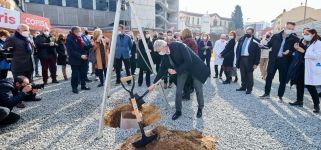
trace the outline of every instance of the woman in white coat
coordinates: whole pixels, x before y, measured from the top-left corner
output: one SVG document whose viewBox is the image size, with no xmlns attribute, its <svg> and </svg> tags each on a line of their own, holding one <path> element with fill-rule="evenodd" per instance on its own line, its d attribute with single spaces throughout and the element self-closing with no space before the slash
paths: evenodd
<svg viewBox="0 0 321 150">
<path fill-rule="evenodd" d="M 314 105 L 314 113 L 318 113 L 320 112 L 320 108 L 319 103 L 320 103 L 318 93 L 316 87 L 321 85 L 321 78 L 320 80 L 321 74 L 321 43 L 320 38 L 315 29 L 309 29 L 307 33 L 309 33 L 303 37 L 306 41 L 310 41 L 310 45 L 307 49 L 305 55 L 305 84 L 309 92 L 312 97 Z"/>
<path fill-rule="evenodd" d="M 220 57 L 220 55 L 225 48 L 227 43 L 226 40 L 227 36 L 225 34 L 221 34 L 220 39 L 215 42 L 214 49 L 215 58 L 214 63 L 215 74 L 214 78 L 218 78 L 218 74 L 219 76 L 219 78 L 222 79 L 222 75 L 223 71 L 222 67 L 221 68 L 219 74 L 218 72 L 218 68 L 220 65 L 221 67 L 223 63 L 224 58 Z"/>
</svg>

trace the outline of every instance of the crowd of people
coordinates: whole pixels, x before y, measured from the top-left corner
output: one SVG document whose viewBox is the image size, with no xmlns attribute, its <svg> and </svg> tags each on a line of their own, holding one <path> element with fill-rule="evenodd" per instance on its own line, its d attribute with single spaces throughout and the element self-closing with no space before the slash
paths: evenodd
<svg viewBox="0 0 321 150">
<path fill-rule="evenodd" d="M 158 33 L 147 29 L 142 36 L 138 33 L 127 34 L 125 26 L 119 25 L 115 53 L 113 69 L 116 74 L 116 85 L 120 84 L 123 68 L 126 75 L 135 75 L 138 68 L 138 85 L 142 86 L 144 81 L 150 92 L 154 90 L 156 81 L 163 80 L 165 89 L 170 88 L 176 85 L 175 112 L 172 119 L 176 121 L 182 114 L 182 100 L 190 100 L 191 93 L 196 92 L 198 105 L 197 118 L 202 117 L 202 110 L 204 106 L 203 85 L 211 76 L 211 59 L 214 52 L 214 74 L 212 78 L 225 79 L 222 84 L 231 84 L 234 76 L 234 82 L 238 82 L 237 68 L 241 76 L 241 87 L 235 91 L 243 91 L 247 94 L 251 94 L 254 86 L 254 69 L 260 68 L 261 77 L 265 82 L 265 92 L 260 98 L 269 98 L 273 79 L 277 70 L 279 74 L 279 82 L 278 97 L 282 103 L 287 83 L 297 86 L 297 100 L 289 104 L 302 107 L 305 86 L 313 99 L 315 113 L 320 112 L 319 95 L 316 87 L 321 85 L 321 44 L 320 37 L 315 29 L 304 28 L 301 39 L 294 33 L 295 23 L 289 21 L 282 32 L 273 34 L 268 32 L 262 39 L 256 38 L 254 29 L 250 27 L 246 29 L 246 33 L 242 37 L 233 31 L 227 34 L 222 34 L 217 41 L 212 41 L 210 35 L 206 33 L 194 33 L 189 29 L 185 29 L 181 32 L 174 32 Z M 63 80 L 68 80 L 66 68 L 68 63 L 71 68 L 71 88 L 73 93 L 79 94 L 78 87 L 80 83 L 81 90 L 91 90 L 85 83 L 94 82 L 87 77 L 91 66 L 91 74 L 96 75 L 95 80 L 99 80 L 98 88 L 104 86 L 104 82 L 107 71 L 110 47 L 110 40 L 103 33 L 102 29 L 96 28 L 93 32 L 89 32 L 87 28 L 73 27 L 67 35 L 52 31 L 48 28 L 31 33 L 27 25 L 21 24 L 13 34 L 5 30 L 0 30 L 0 46 L 1 50 L 0 69 L 0 124 L 9 124 L 17 121 L 20 117 L 11 111 L 14 107 L 25 108 L 23 101 L 38 101 L 42 99 L 36 96 L 39 89 L 34 87 L 33 78 L 42 78 L 44 86 L 48 85 L 49 73 L 52 85 L 58 83 L 57 74 L 57 65 L 61 65 Z M 153 71 L 154 63 L 157 73 L 155 79 L 151 83 L 151 75 Z M 8 71 L 12 71 L 13 79 L 8 78 Z M 39 62 L 41 66 L 41 76 L 38 69 Z M 152 65 L 149 60 L 149 53 L 152 58 Z M 143 39 L 147 39 L 145 48 Z"/>
</svg>

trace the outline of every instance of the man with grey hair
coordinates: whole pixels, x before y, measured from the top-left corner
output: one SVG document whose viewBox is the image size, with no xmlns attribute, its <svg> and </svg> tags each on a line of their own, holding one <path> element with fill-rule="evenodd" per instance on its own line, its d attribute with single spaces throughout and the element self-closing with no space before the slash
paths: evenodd
<svg viewBox="0 0 321 150">
<path fill-rule="evenodd" d="M 251 94 L 252 92 L 253 87 L 254 83 L 253 74 L 254 70 L 256 69 L 260 62 L 261 49 L 260 48 L 258 44 L 261 41 L 254 37 L 254 29 L 250 27 L 246 29 L 246 33 L 239 41 L 236 52 L 237 61 L 236 63 L 236 67 L 240 69 L 241 75 L 241 82 L 242 80 L 241 88 L 240 88 L 235 91 L 246 91 L 246 94 Z"/>
<path fill-rule="evenodd" d="M 163 56 L 162 62 L 154 82 L 155 83 L 160 80 L 163 76 L 167 74 L 167 71 L 171 75 L 177 75 L 176 98 L 175 103 L 176 111 L 171 120 L 176 120 L 182 115 L 181 111 L 182 107 L 182 94 L 185 82 L 188 76 L 191 75 L 193 79 L 193 85 L 196 91 L 197 98 L 198 104 L 197 118 L 202 117 L 202 110 L 204 106 L 203 85 L 206 81 L 210 74 L 210 70 L 194 52 L 186 45 L 180 42 L 173 42 L 168 45 L 166 41 L 162 40 L 156 40 L 154 44 L 154 48 L 156 52 Z M 155 85 L 151 85 L 148 89 L 151 93 L 155 88 Z"/>
</svg>

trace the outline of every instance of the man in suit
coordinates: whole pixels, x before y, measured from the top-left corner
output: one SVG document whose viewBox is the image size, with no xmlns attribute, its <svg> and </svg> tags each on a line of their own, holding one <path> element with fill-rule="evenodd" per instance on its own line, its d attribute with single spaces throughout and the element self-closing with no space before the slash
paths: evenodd
<svg viewBox="0 0 321 150">
<path fill-rule="evenodd" d="M 88 57 L 87 52 L 84 48 L 84 42 L 81 36 L 82 36 L 81 28 L 77 26 L 71 29 L 71 31 L 67 37 L 66 44 L 67 50 L 69 57 L 69 58 L 68 62 L 71 67 L 72 73 L 71 81 L 72 91 L 73 93 L 77 94 L 79 93 L 78 89 L 79 81 L 80 80 L 82 90 L 90 90 L 90 88 L 86 87 L 86 77 L 87 65 L 86 67 Z"/>
<path fill-rule="evenodd" d="M 119 25 L 118 29 L 118 33 L 116 46 L 115 59 L 116 78 L 116 84 L 120 84 L 121 80 L 120 82 L 121 75 L 122 63 L 124 63 L 127 76 L 130 76 L 130 53 L 132 46 L 132 42 L 131 38 L 127 35 L 125 33 L 125 28 L 123 25 Z M 127 83 L 130 84 L 130 81 Z"/>
<path fill-rule="evenodd" d="M 173 42 L 167 46 L 167 42 L 163 40 L 157 40 L 154 44 L 154 48 L 159 54 L 163 56 L 162 63 L 161 61 L 161 66 L 154 81 L 154 84 L 164 76 L 167 72 L 172 75 L 177 75 L 176 96 L 175 104 L 176 110 L 175 114 L 173 115 L 172 120 L 176 120 L 181 116 L 182 102 L 182 94 L 184 86 L 188 76 L 191 75 L 193 79 L 193 85 L 196 91 L 197 98 L 198 104 L 197 118 L 202 117 L 202 110 L 204 106 L 203 89 L 203 85 L 206 81 L 210 74 L 210 70 L 194 52 L 186 45 L 180 42 Z M 155 85 L 151 85 L 148 89 L 151 93 L 155 88 Z"/>
<path fill-rule="evenodd" d="M 274 35 L 265 47 L 268 48 L 272 48 L 272 50 L 269 55 L 269 59 L 267 71 L 266 83 L 265 88 L 265 93 L 259 98 L 269 98 L 273 79 L 277 70 L 278 70 L 279 74 L 279 79 L 280 83 L 278 91 L 278 96 L 281 103 L 283 100 L 282 98 L 284 94 L 286 86 L 286 81 L 288 69 L 291 61 L 292 52 L 296 51 L 294 50 L 294 44 L 300 41 L 300 40 L 294 32 L 295 27 L 295 23 L 289 21 L 286 25 L 285 29 L 279 33 Z"/>
<path fill-rule="evenodd" d="M 251 94 L 253 87 L 254 83 L 253 76 L 253 72 L 257 67 L 259 64 L 260 60 L 261 50 L 257 43 L 261 42 L 253 36 L 254 32 L 253 28 L 250 27 L 246 29 L 246 33 L 239 41 L 236 52 L 237 58 L 236 67 L 240 69 L 242 83 L 240 88 L 235 91 L 246 91 L 246 94 Z"/>
</svg>

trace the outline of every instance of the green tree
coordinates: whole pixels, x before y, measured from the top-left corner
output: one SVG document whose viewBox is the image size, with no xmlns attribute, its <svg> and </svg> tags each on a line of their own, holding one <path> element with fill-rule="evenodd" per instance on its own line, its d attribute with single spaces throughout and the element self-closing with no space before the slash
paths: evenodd
<svg viewBox="0 0 321 150">
<path fill-rule="evenodd" d="M 231 20 L 232 18 L 232 27 L 235 29 L 244 29 L 243 19 L 243 15 L 242 10 L 240 5 L 236 5 L 235 9 L 232 13 Z"/>
</svg>

